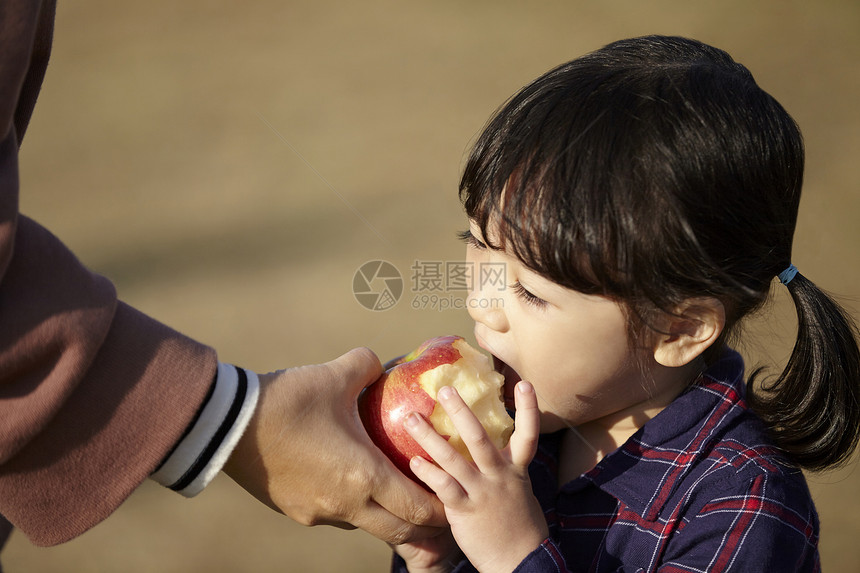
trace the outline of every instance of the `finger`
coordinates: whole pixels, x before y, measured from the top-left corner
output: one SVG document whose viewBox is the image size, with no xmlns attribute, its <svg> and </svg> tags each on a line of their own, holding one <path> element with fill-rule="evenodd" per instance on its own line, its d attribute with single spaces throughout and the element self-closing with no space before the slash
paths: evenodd
<svg viewBox="0 0 860 573">
<path fill-rule="evenodd" d="M 360 463 L 367 471 L 371 471 L 372 475 L 368 482 L 370 486 L 370 495 L 382 508 L 412 524 L 434 530 L 448 526 L 442 505 L 438 499 L 410 478 L 406 477 L 377 446 L 373 444 L 357 412 L 354 412 L 353 427 L 356 437 L 364 448 L 364 455 L 371 457 L 363 459 Z"/>
<path fill-rule="evenodd" d="M 383 372 L 379 359 L 374 352 L 367 348 L 361 347 L 351 350 L 326 364 L 333 372 L 335 380 L 339 381 L 352 390 L 357 395 L 364 388 L 377 380 Z"/>
<path fill-rule="evenodd" d="M 386 458 L 384 463 L 374 464 L 379 474 L 374 481 L 376 485 L 372 494 L 373 499 L 384 509 L 409 523 L 422 527 L 428 531 L 433 530 L 447 526 L 443 507 L 439 500 L 411 479 L 407 477 L 394 467 Z"/>
<path fill-rule="evenodd" d="M 439 467 L 419 456 L 415 456 L 410 461 L 410 468 L 416 476 L 435 492 L 441 502 L 446 506 L 455 508 L 464 500 L 468 498 L 467 493 L 457 480 L 452 476 Z"/>
<path fill-rule="evenodd" d="M 533 386 L 528 382 L 520 381 L 515 388 L 515 430 L 510 439 L 509 444 L 511 460 L 514 464 L 524 468 L 528 466 L 536 453 L 540 429 L 540 413 L 538 406 L 536 393 Z"/>
<path fill-rule="evenodd" d="M 440 534 L 444 527 L 420 526 L 403 519 L 392 513 L 381 505 L 370 502 L 351 523 L 337 522 L 328 523 L 320 522 L 320 524 L 332 525 L 342 529 L 353 529 L 357 527 L 386 542 L 394 545 L 433 537 Z"/>
<path fill-rule="evenodd" d="M 414 412 L 407 416 L 404 425 L 407 431 L 432 459 L 440 467 L 456 479 L 461 482 L 474 472 L 473 466 L 444 438 L 437 433 L 430 423 Z"/>
<path fill-rule="evenodd" d="M 502 460 L 496 447 L 489 438 L 486 431 L 480 422 L 453 387 L 446 386 L 440 389 L 437 395 L 437 399 L 453 423 L 478 468 L 482 470 L 488 470 L 500 464 Z"/>
</svg>

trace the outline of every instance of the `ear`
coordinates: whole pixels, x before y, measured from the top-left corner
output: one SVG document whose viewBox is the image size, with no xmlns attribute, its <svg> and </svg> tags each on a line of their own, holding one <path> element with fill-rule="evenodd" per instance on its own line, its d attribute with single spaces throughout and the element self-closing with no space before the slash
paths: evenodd
<svg viewBox="0 0 860 573">
<path fill-rule="evenodd" d="M 653 351 L 656 362 L 667 367 L 678 367 L 688 364 L 698 357 L 718 339 L 725 326 L 725 308 L 719 300 L 709 297 L 702 297 L 687 300 L 675 310 L 674 314 L 664 314 L 659 331 L 655 333 Z"/>
</svg>

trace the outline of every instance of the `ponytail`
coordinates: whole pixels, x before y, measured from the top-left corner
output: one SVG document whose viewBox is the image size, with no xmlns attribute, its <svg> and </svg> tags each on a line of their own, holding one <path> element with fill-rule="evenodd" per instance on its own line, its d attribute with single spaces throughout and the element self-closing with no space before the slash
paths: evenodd
<svg viewBox="0 0 860 573">
<path fill-rule="evenodd" d="M 842 464 L 850 457 L 860 437 L 860 353 L 857 327 L 847 312 L 813 283 L 799 273 L 785 283 L 796 306 L 798 321 L 797 339 L 785 369 L 773 382 L 764 382 L 759 389 L 752 391 L 752 385 L 758 371 L 750 379 L 750 404 L 769 426 L 776 444 L 788 453 L 795 463 L 808 470 L 819 471 Z"/>
</svg>

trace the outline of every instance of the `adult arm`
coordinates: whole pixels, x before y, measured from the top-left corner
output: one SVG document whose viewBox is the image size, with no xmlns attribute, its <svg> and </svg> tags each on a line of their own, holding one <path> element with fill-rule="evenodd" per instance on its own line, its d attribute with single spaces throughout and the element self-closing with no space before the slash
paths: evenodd
<svg viewBox="0 0 860 573">
<path fill-rule="evenodd" d="M 17 221 L 13 256 L 0 283 L 0 377 L 0 512 L 38 544 L 55 544 L 70 539 L 105 518 L 156 468 L 190 424 L 212 383 L 217 363 L 214 352 L 116 300 L 111 283 L 85 269 L 49 232 L 21 215 Z"/>
<path fill-rule="evenodd" d="M 18 213 L 18 149 L 34 106 L 50 53 L 54 1 L 6 0 L 0 6 L 0 511 L 39 545 L 69 540 L 109 515 L 169 454 L 188 428 L 193 429 L 218 367 L 215 351 L 186 337 L 118 301 L 111 282 L 87 270 L 49 231 Z M 264 377 L 265 402 L 256 410 L 251 432 L 240 441 L 231 475 L 257 497 L 302 522 L 362 527 L 385 540 L 398 541 L 424 534 L 427 525 L 444 523 L 438 503 L 393 469 L 356 423 L 355 396 L 379 371 L 378 359 L 360 351 L 324 365 Z M 290 426 L 288 440 L 279 421 L 305 416 L 312 424 Z M 317 456 L 323 448 L 332 453 L 330 457 Z M 247 467 L 256 467 L 266 473 L 256 474 Z"/>
<path fill-rule="evenodd" d="M 38 544 L 55 544 L 75 536 L 107 516 L 140 484 L 182 435 L 212 382 L 216 364 L 215 353 L 117 301 L 111 282 L 88 271 L 51 233 L 18 212 L 18 147 L 30 117 L 49 55 L 54 7 L 52 2 L 5 0 L 0 11 L 0 247 L 0 512 Z"/>
</svg>

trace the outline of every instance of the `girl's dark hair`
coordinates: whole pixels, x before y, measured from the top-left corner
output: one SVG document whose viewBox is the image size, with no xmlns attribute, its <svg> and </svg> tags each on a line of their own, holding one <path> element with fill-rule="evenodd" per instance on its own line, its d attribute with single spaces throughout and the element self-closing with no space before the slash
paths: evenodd
<svg viewBox="0 0 860 573">
<path fill-rule="evenodd" d="M 721 50 L 686 38 L 650 36 L 617 42 L 549 71 L 512 97 L 492 118 L 472 149 L 459 188 L 468 215 L 478 223 L 486 241 L 491 224 L 496 232 L 495 247 L 504 248 L 536 272 L 572 290 L 611 297 L 621 302 L 636 319 L 632 337 L 658 312 L 671 312 L 688 298 L 716 297 L 726 308 L 726 326 L 720 340 L 707 351 L 706 361 L 720 353 L 739 320 L 765 303 L 773 278 L 789 266 L 803 176 L 804 152 L 800 130 L 780 104 L 757 85 L 749 71 Z M 856 445 L 860 431 L 860 361 L 855 328 L 846 312 L 800 273 L 787 286 L 798 308 L 799 332 L 787 369 L 774 381 L 753 391 L 753 376 L 749 380 L 751 404 L 768 425 L 777 444 L 800 466 L 817 471 L 845 461 Z"/>
</svg>

